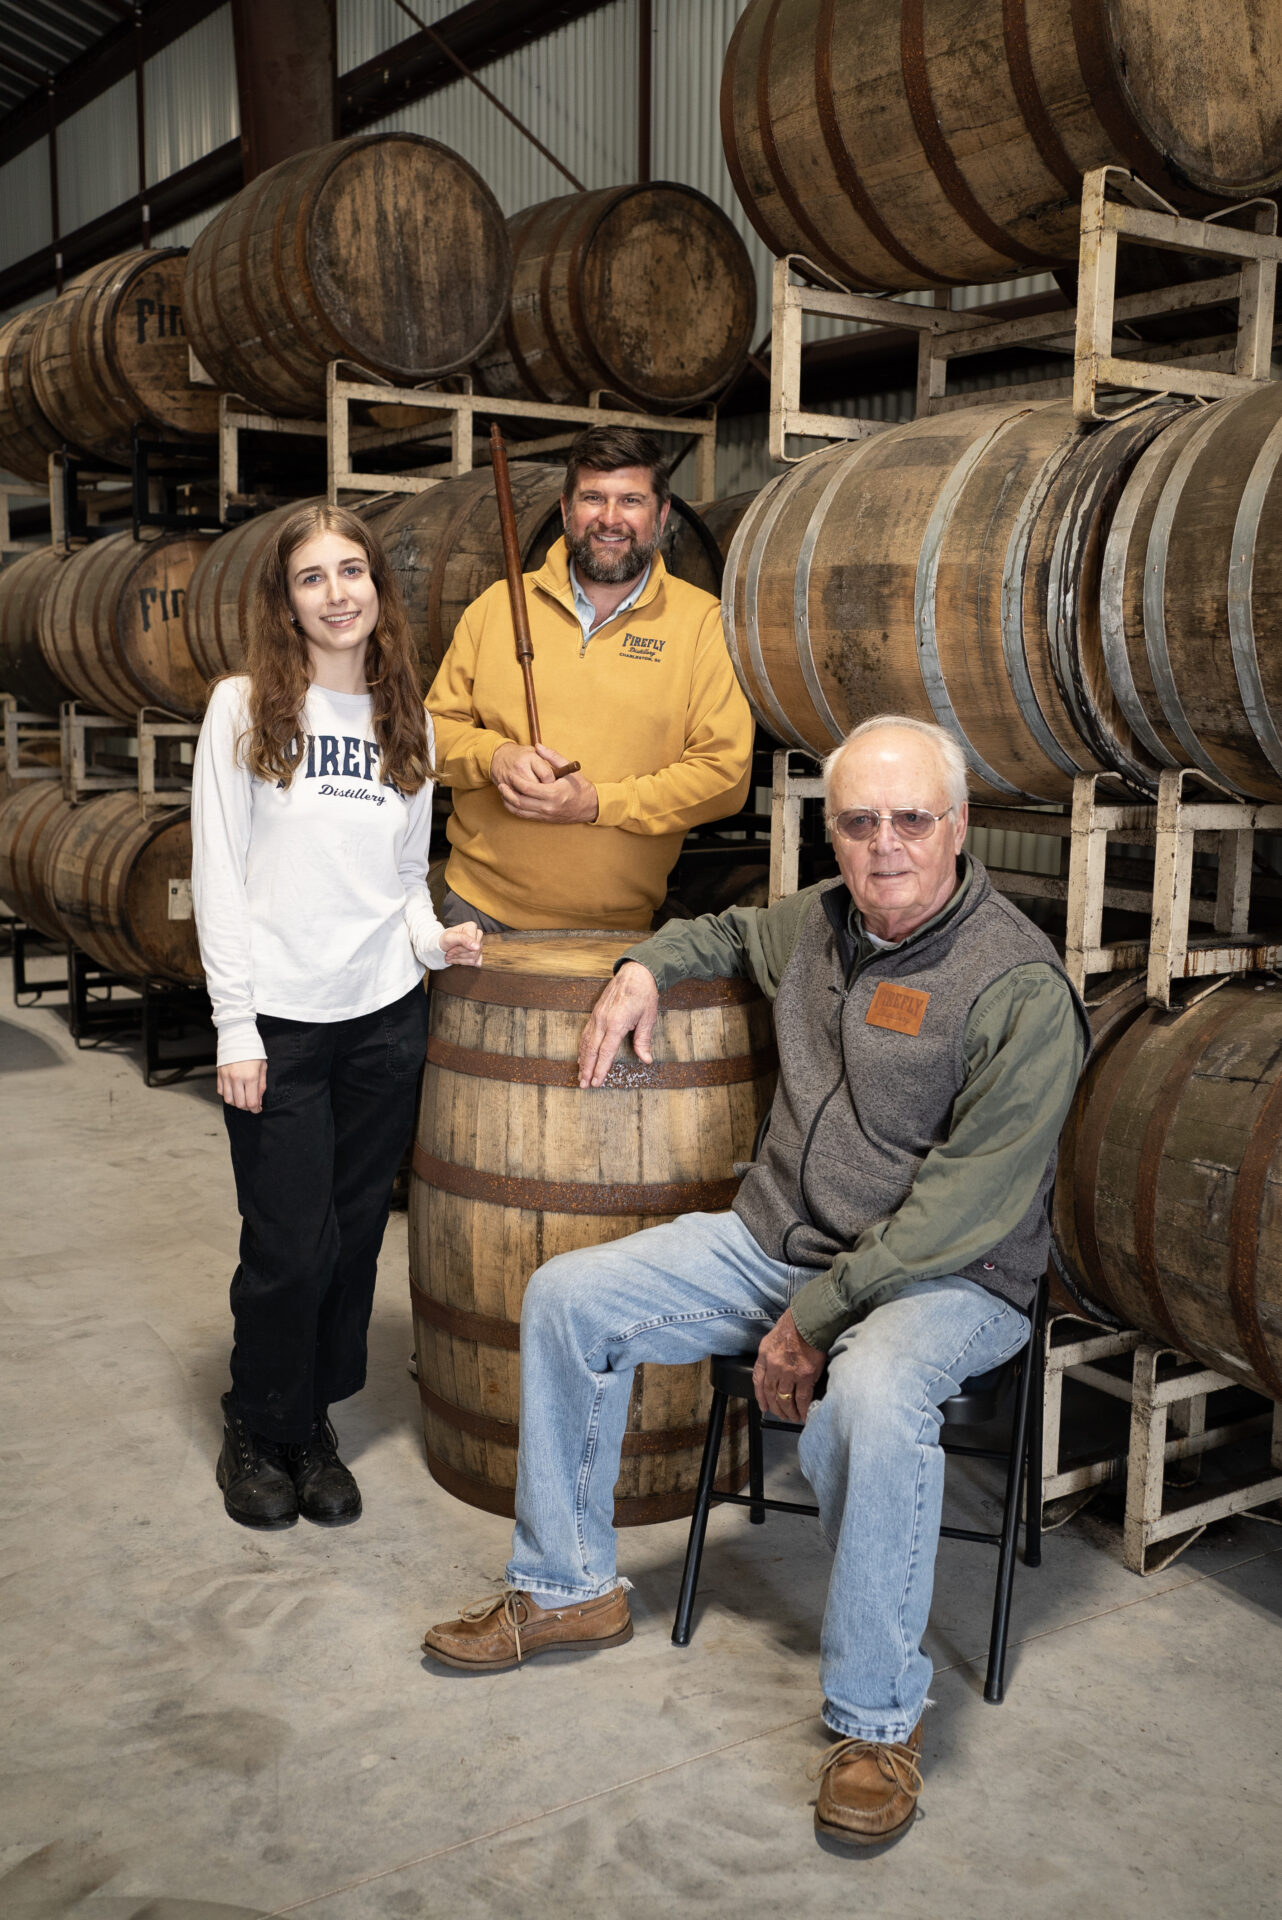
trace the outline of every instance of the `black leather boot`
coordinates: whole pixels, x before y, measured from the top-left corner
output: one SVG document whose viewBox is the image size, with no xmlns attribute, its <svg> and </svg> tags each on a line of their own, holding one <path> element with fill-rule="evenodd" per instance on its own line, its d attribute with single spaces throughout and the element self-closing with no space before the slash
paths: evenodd
<svg viewBox="0 0 1282 1920">
<path fill-rule="evenodd" d="M 299 1512 L 305 1517 L 320 1524 L 340 1524 L 354 1521 L 362 1512 L 361 1495 L 355 1479 L 339 1457 L 336 1433 L 325 1412 L 319 1415 L 309 1439 L 300 1446 L 290 1446 L 284 1459 L 292 1477 Z"/>
<path fill-rule="evenodd" d="M 225 1509 L 230 1517 L 242 1525 L 259 1528 L 281 1528 L 295 1524 L 300 1507 L 293 1480 L 278 1450 L 254 1434 L 230 1403 L 230 1394 L 222 1397 L 225 1426 L 222 1450 L 216 1468 L 217 1483 L 223 1492 Z"/>
</svg>

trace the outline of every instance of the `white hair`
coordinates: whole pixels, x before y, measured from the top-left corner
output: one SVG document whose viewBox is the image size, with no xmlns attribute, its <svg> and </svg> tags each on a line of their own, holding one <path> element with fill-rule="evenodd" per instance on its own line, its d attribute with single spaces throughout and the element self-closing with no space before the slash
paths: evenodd
<svg viewBox="0 0 1282 1920">
<path fill-rule="evenodd" d="M 956 739 L 942 727 L 913 717 L 887 713 L 872 717 L 855 726 L 822 761 L 825 811 L 829 805 L 833 777 L 838 763 L 848 748 L 874 732 L 887 729 L 905 730 L 922 735 L 934 746 L 940 761 L 950 806 L 959 810 L 967 801 L 967 773 L 964 755 Z"/>
</svg>

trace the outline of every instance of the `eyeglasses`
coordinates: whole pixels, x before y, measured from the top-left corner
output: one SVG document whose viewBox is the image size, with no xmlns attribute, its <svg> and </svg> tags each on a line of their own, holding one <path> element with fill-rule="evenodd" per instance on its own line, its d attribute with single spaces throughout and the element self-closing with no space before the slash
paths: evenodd
<svg viewBox="0 0 1282 1920">
<path fill-rule="evenodd" d="M 951 806 L 936 814 L 922 808 L 899 808 L 887 812 L 868 809 L 849 809 L 829 818 L 829 824 L 834 832 L 850 842 L 861 843 L 871 840 L 876 834 L 882 819 L 890 820 L 895 835 L 904 840 L 922 840 L 932 833 L 938 821 L 954 810 Z"/>
</svg>

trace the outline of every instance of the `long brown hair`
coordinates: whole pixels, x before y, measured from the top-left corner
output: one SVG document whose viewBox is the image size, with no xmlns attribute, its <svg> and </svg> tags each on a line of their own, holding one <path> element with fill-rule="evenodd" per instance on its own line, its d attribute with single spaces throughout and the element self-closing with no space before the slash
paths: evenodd
<svg viewBox="0 0 1282 1920">
<path fill-rule="evenodd" d="M 288 785 L 299 762 L 304 701 L 312 680 L 306 638 L 294 622 L 288 588 L 288 563 L 299 545 L 325 532 L 351 540 L 366 556 L 379 601 L 379 615 L 367 644 L 366 677 L 372 699 L 372 725 L 382 762 L 382 778 L 410 794 L 437 777 L 429 756 L 427 724 L 416 654 L 404 602 L 381 543 L 373 530 L 348 509 L 319 502 L 301 505 L 284 519 L 263 559 L 254 597 L 247 647 L 249 727 L 241 742 L 245 765 L 259 778 Z"/>
</svg>

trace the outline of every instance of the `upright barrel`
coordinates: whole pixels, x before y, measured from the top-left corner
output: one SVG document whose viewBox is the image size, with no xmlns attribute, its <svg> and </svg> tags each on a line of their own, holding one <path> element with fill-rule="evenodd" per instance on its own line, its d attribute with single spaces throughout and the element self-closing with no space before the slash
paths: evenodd
<svg viewBox="0 0 1282 1920">
<path fill-rule="evenodd" d="M 191 382 L 182 308 L 185 249 L 165 248 L 125 252 L 78 275 L 45 310 L 33 350 L 32 373 L 35 396 L 43 412 L 72 449 L 125 463 L 130 459 L 131 429 L 137 424 L 150 436 L 171 440 L 214 436 L 218 429 L 218 395 L 212 388 Z"/>
<path fill-rule="evenodd" d="M 364 135 L 298 154 L 253 179 L 202 231 L 190 252 L 183 294 L 184 320 L 199 360 L 220 385 L 277 414 L 323 414 L 327 362 L 344 358 L 397 383 L 417 384 L 467 365 L 485 348 L 501 323 L 511 284 L 511 250 L 501 209 L 485 183 L 462 157 L 434 140 L 399 132 Z"/>
<path fill-rule="evenodd" d="M 47 882 L 57 917 L 74 943 L 102 965 L 131 978 L 155 978 L 175 983 L 195 983 L 203 978 L 191 902 L 191 826 L 187 808 L 144 817 L 136 793 L 122 792 L 100 796 L 72 809 L 51 850 Z"/>
<path fill-rule="evenodd" d="M 1282 992 L 1231 983 L 1177 1015 L 1144 1006 L 1100 1037 L 1064 1134 L 1054 1202 L 1056 1236 L 1075 1282 L 1124 1321 L 1269 1395 L 1282 1400 Z"/>
<path fill-rule="evenodd" d="M 1105 553 L 1100 614 L 1103 647 L 1113 686 L 1131 729 L 1158 765 L 1198 768 L 1219 785 L 1260 800 L 1282 800 L 1282 660 L 1276 643 L 1282 591 L 1282 386 L 1272 382 L 1244 398 L 1193 410 L 1155 439 L 1136 466 L 1114 512 Z"/>
<path fill-rule="evenodd" d="M 204 710 L 204 683 L 188 648 L 183 621 L 185 599 L 193 568 L 211 542 L 203 536 L 179 534 L 139 541 L 124 533 L 93 542 L 75 553 L 61 566 L 41 608 L 40 645 L 48 669 L 95 711 L 132 720 L 142 706 L 154 706 L 194 719 Z"/>
<path fill-rule="evenodd" d="M 22 921 L 48 937 L 63 942 L 68 936 L 55 904 L 51 876 L 51 856 L 58 839 L 73 813 L 57 780 L 35 780 L 18 784 L 0 803 L 0 897 Z"/>
<path fill-rule="evenodd" d="M 1105 163 L 1130 168 L 1170 200 L 1195 210 L 1272 192 L 1282 183 L 1282 10 L 1271 0 L 950 0 L 749 0 L 726 53 L 721 95 L 722 138 L 732 179 L 747 214 L 773 255 L 801 252 L 851 286 L 891 290 L 987 281 L 1069 265 L 1076 257 L 1082 175 Z"/>
<path fill-rule="evenodd" d="M 659 181 L 561 196 L 519 212 L 509 222 L 514 258 L 512 302 L 501 332 L 477 363 L 486 391 L 496 395 L 581 404 L 592 389 L 605 388 L 650 411 L 672 410 L 715 397 L 740 370 L 750 348 L 756 309 L 755 275 L 747 249 L 726 214 L 708 197 L 689 186 Z"/>
<path fill-rule="evenodd" d="M 48 455 L 62 445 L 62 435 L 43 412 L 37 400 L 32 377 L 32 351 L 49 303 L 15 314 L 0 327 L 0 467 L 36 485 L 45 486 L 48 479 Z"/>
<path fill-rule="evenodd" d="M 1155 785 L 1156 769 L 1137 748 L 1106 679 L 1094 611 L 1100 551 L 1111 500 L 1145 445 L 1174 415 L 1157 408 L 1085 435 L 1065 405 L 1014 406 L 1006 403 L 935 415 L 811 457 L 768 485 L 745 512 L 731 544 L 723 586 L 723 618 L 736 671 L 759 722 L 781 740 L 823 754 L 867 714 L 895 710 L 944 725 L 961 741 L 975 788 L 996 799 L 1067 800 L 1075 774 L 1115 770 L 1140 787 Z"/>
<path fill-rule="evenodd" d="M 39 644 L 41 614 L 45 601 L 55 585 L 62 562 L 50 546 L 21 555 L 0 570 L 0 690 L 13 695 L 25 709 L 55 716 L 62 701 L 70 697 L 70 690 L 48 667 Z"/>
<path fill-rule="evenodd" d="M 496 1512 L 512 1514 L 518 1437 L 520 1309 L 532 1270 L 557 1253 L 600 1244 L 691 1210 L 728 1208 L 736 1191 L 733 1163 L 750 1158 L 755 1128 L 772 1092 L 774 1063 L 767 1004 L 745 981 L 685 981 L 662 996 L 651 1067 L 626 1050 L 601 1089 L 583 1092 L 577 1086 L 576 1055 L 584 1020 L 628 941 L 619 935 L 540 933 L 487 938 L 484 966 L 433 975 L 427 1064 L 413 1157 L 410 1215 L 411 1287 L 428 1466 L 437 1481 L 466 1502 Z M 671 1518 L 692 1510 L 709 1395 L 707 1366 L 645 1367 L 637 1370 L 615 1499 L 615 1520 L 623 1526 Z M 732 1433 L 722 1457 L 722 1483 L 743 1483 L 742 1437 Z"/>
<path fill-rule="evenodd" d="M 430 677 L 441 662 L 465 607 L 504 574 L 502 539 L 491 471 L 487 468 L 449 480 L 370 514 L 406 600 L 425 678 Z M 510 470 L 523 571 L 536 572 L 563 531 L 561 505 L 563 468 L 516 460 Z M 675 499 L 659 549 L 674 574 L 715 594 L 718 587 L 718 548 L 693 509 Z"/>
</svg>

